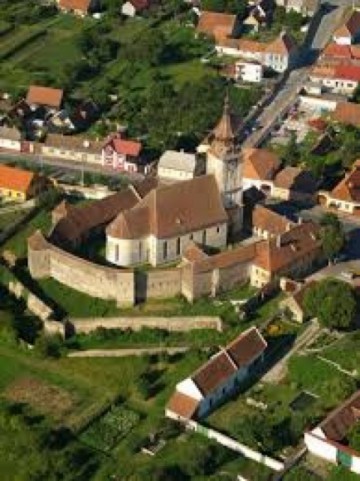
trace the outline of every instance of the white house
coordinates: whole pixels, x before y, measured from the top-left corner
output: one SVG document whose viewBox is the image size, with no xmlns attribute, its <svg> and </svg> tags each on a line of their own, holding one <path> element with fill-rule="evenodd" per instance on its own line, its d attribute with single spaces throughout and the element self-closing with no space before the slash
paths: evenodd
<svg viewBox="0 0 360 481">
<path fill-rule="evenodd" d="M 360 391 L 357 391 L 354 395 L 349 398 L 344 404 L 332 411 L 326 419 L 313 429 L 305 433 L 304 438 L 305 444 L 309 452 L 322 459 L 331 463 L 343 466 L 351 471 L 360 475 L 360 453 L 347 445 L 346 440 L 347 434 L 354 425 L 359 422 L 360 416 Z"/>
<path fill-rule="evenodd" d="M 310 81 L 321 85 L 324 90 L 332 93 L 345 95 L 349 96 L 353 94 L 360 82 L 360 66 L 354 65 L 339 64 L 339 65 L 327 67 L 325 66 L 315 67 L 310 74 Z"/>
<path fill-rule="evenodd" d="M 240 60 L 235 63 L 235 80 L 240 81 L 252 83 L 260 83 L 263 79 L 263 67 L 261 63 L 254 61 Z"/>
<path fill-rule="evenodd" d="M 1 126 L 0 129 L 0 149 L 21 152 L 22 148 L 21 133 L 18 129 Z"/>
<path fill-rule="evenodd" d="M 278 38 L 267 46 L 264 52 L 264 63 L 266 66 L 279 73 L 285 72 L 289 68 L 293 66 L 296 63 L 298 51 L 298 48 L 294 40 L 290 35 L 283 31 Z"/>
<path fill-rule="evenodd" d="M 226 347 L 222 349 L 192 375 L 176 385 L 176 389 L 166 408 L 166 416 L 175 420 L 185 422 L 193 418 L 204 418 L 222 402 L 239 389 L 241 383 L 251 376 L 262 363 L 267 344 L 256 327 L 253 327 L 244 332 Z"/>
<path fill-rule="evenodd" d="M 197 160 L 195 154 L 168 150 L 159 159 L 157 170 L 159 179 L 166 181 L 181 181 L 191 179 L 195 177 L 197 168 Z"/>
</svg>

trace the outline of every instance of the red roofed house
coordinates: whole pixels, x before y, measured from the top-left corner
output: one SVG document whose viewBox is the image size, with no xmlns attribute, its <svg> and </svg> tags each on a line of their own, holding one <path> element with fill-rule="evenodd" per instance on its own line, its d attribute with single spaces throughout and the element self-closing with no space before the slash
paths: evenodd
<svg viewBox="0 0 360 481">
<path fill-rule="evenodd" d="M 102 152 L 102 164 L 117 170 L 132 173 L 142 172 L 146 169 L 142 163 L 140 157 L 142 146 L 140 142 L 122 138 L 119 134 L 116 134 L 107 141 L 103 147 Z"/>
<path fill-rule="evenodd" d="M 240 335 L 226 347 L 222 349 L 192 375 L 176 385 L 176 389 L 166 408 L 166 416 L 179 421 L 185 422 L 195 418 L 204 418 L 221 403 L 238 390 L 242 382 L 246 380 L 262 363 L 267 344 L 256 327 L 252 327 Z"/>
<path fill-rule="evenodd" d="M 28 90 L 26 101 L 30 108 L 34 110 L 40 107 L 45 107 L 53 111 L 57 111 L 61 109 L 63 98 L 63 90 L 35 85 L 31 85 Z"/>
<path fill-rule="evenodd" d="M 239 20 L 237 16 L 228 14 L 208 11 L 202 11 L 197 27 L 197 32 L 202 33 L 214 38 L 216 44 L 221 45 L 227 39 L 235 38 L 240 32 L 240 25 Z"/>
<path fill-rule="evenodd" d="M 331 209 L 335 209 L 348 214 L 360 215 L 360 162 L 358 159 L 355 163 L 350 173 L 346 175 L 344 179 L 339 182 L 331 192 L 324 191 L 320 191 L 318 197 L 320 203 L 326 207 Z"/>
<path fill-rule="evenodd" d="M 70 12 L 80 16 L 85 16 L 96 11 L 99 7 L 99 0 L 57 0 L 60 9 L 65 12 Z"/>
<path fill-rule="evenodd" d="M 305 444 L 309 452 L 322 459 L 333 464 L 342 466 L 355 473 L 360 474 L 360 452 L 349 445 L 349 432 L 359 423 L 360 415 L 360 391 L 357 391 L 341 405 L 335 409 L 319 424 L 314 428 L 305 432 L 304 438 Z M 344 477 L 340 476 L 339 481 Z"/>
<path fill-rule="evenodd" d="M 280 167 L 281 163 L 279 157 L 274 153 L 266 149 L 254 148 L 248 148 L 243 150 L 243 158 L 244 162 L 243 173 L 243 186 L 244 190 L 255 187 L 267 194 L 271 194 L 273 189 L 273 180 Z"/>
<path fill-rule="evenodd" d="M 25 201 L 30 198 L 36 196 L 45 187 L 46 179 L 35 173 L 17 168 L 12 167 L 5 165 L 0 165 L 0 196 L 1 198 L 13 201 Z"/>
<path fill-rule="evenodd" d="M 359 39 L 360 29 L 360 11 L 352 11 L 346 22 L 341 25 L 334 33 L 333 38 L 336 43 L 340 45 L 350 45 L 354 43 Z"/>
</svg>

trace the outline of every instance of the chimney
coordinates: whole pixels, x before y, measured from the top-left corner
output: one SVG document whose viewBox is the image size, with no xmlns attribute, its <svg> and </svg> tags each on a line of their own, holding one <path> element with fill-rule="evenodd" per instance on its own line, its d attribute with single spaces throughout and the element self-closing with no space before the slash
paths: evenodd
<svg viewBox="0 0 360 481">
<path fill-rule="evenodd" d="M 291 222 L 288 222 L 286 226 L 286 230 L 287 232 L 291 230 L 292 225 Z"/>
<path fill-rule="evenodd" d="M 303 224 L 303 219 L 300 215 L 298 218 L 298 223 L 299 225 Z"/>
<path fill-rule="evenodd" d="M 281 234 L 280 234 L 276 236 L 276 246 L 277 248 L 281 248 Z"/>
</svg>

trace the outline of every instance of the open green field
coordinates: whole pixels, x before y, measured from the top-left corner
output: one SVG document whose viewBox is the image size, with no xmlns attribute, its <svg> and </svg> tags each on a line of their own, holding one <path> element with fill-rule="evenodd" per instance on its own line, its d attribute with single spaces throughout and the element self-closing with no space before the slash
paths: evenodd
<svg viewBox="0 0 360 481">
<path fill-rule="evenodd" d="M 59 77 L 59 84 L 63 75 L 63 71 L 66 65 L 70 65 L 79 60 L 79 52 L 76 45 L 76 39 L 80 29 L 88 21 L 78 19 L 72 16 L 60 15 L 54 18 L 41 20 L 35 25 L 25 25 L 16 27 L 1 37 L 0 57 L 7 61 L 0 65 L 0 85 L 3 90 L 12 90 L 15 85 L 18 91 L 26 91 L 29 84 L 40 80 L 47 72 L 54 78 Z"/>
<path fill-rule="evenodd" d="M 42 230 L 43 232 L 47 232 L 51 226 L 51 214 L 45 209 L 41 209 L 36 215 L 23 226 L 18 230 L 18 232 L 5 242 L 0 248 L 1 251 L 10 250 L 19 258 L 24 258 L 27 254 L 27 241 L 28 237 L 32 234 L 38 229 Z M 1 223 L 1 216 L 0 221 Z"/>
</svg>

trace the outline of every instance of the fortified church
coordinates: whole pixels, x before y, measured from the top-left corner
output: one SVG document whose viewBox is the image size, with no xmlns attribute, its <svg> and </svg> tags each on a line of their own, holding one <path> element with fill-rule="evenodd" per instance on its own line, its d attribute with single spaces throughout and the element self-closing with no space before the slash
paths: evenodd
<svg viewBox="0 0 360 481">
<path fill-rule="evenodd" d="M 138 201 L 132 208 L 122 211 L 108 227 L 106 231 L 106 256 L 108 261 L 119 266 L 131 266 L 141 263 L 149 263 L 154 266 L 181 259 L 188 246 L 194 242 L 204 248 L 223 249 L 227 245 L 229 234 L 233 235 L 241 231 L 243 219 L 243 203 L 242 157 L 236 142 L 234 120 L 230 112 L 228 99 L 226 99 L 223 114 L 218 124 L 209 137 L 206 152 L 206 166 L 204 175 L 169 185 L 159 185 Z"/>
</svg>

